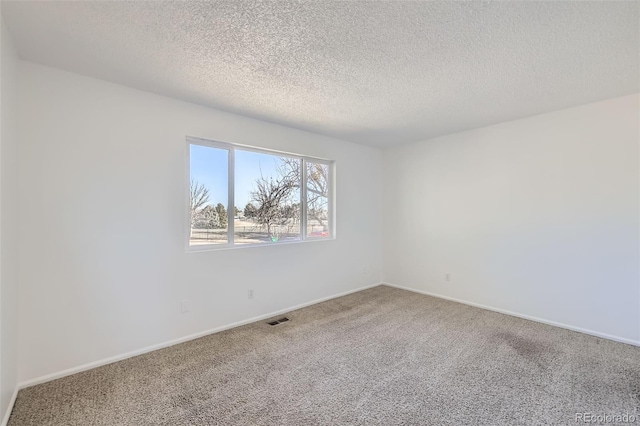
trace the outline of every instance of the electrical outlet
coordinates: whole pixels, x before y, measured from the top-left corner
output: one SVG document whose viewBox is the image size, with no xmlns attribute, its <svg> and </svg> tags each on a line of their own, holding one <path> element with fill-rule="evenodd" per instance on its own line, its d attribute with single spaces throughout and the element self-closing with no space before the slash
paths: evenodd
<svg viewBox="0 0 640 426">
<path fill-rule="evenodd" d="M 254 297 L 254 289 L 249 289 L 248 292 L 248 299 L 253 299 Z"/>
<path fill-rule="evenodd" d="M 445 275 L 445 279 L 448 283 L 450 280 L 450 275 L 451 274 L 447 273 Z"/>
<path fill-rule="evenodd" d="M 181 301 L 181 311 L 182 313 L 186 313 L 190 311 L 189 300 L 187 299 Z"/>
</svg>

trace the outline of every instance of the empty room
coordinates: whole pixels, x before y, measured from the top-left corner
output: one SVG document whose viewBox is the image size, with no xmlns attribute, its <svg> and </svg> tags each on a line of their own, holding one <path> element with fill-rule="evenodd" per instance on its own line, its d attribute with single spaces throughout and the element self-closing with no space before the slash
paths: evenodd
<svg viewBox="0 0 640 426">
<path fill-rule="evenodd" d="M 0 426 L 411 425 L 523 425 L 640 424 L 640 1 L 255 1 L 0 1 Z"/>
</svg>

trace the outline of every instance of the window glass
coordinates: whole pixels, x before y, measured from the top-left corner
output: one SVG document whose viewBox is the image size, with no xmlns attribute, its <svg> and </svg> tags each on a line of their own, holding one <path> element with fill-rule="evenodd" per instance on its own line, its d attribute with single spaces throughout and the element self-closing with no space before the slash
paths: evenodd
<svg viewBox="0 0 640 426">
<path fill-rule="evenodd" d="M 206 146 L 191 144 L 190 149 L 190 182 L 189 186 L 190 198 L 190 232 L 189 245 L 216 244 L 228 244 L 228 218 L 227 214 L 228 196 L 228 165 L 229 151 L 225 149 L 214 148 Z"/>
<path fill-rule="evenodd" d="M 331 184 L 333 163 L 323 160 L 289 154 L 272 153 L 258 148 L 241 147 L 231 144 L 188 137 L 189 173 L 189 210 L 188 245 L 198 250 L 217 245 L 262 245 L 333 237 L 332 196 Z"/>
<path fill-rule="evenodd" d="M 250 151 L 235 149 L 235 172 L 235 201 L 238 214 L 234 221 L 234 244 L 257 244 L 301 240 L 300 227 L 301 212 L 300 205 L 301 159 Z"/>
<path fill-rule="evenodd" d="M 307 217 L 307 236 L 311 238 L 324 237 L 330 236 L 329 219 L 329 166 L 321 163 L 306 162 L 306 191 L 307 207 L 306 211 Z"/>
</svg>

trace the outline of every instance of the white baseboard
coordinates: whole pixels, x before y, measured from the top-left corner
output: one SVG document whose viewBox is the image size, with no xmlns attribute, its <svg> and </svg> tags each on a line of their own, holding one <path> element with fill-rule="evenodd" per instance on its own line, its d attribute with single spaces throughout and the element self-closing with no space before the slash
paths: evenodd
<svg viewBox="0 0 640 426">
<path fill-rule="evenodd" d="M 383 283 L 383 285 L 409 291 L 438 298 L 447 300 L 475 307 L 491 311 L 516 317 L 549 325 L 602 338 L 618 342 L 636 346 L 640 346 L 640 341 L 603 333 L 596 331 L 573 326 L 532 316 L 518 313 L 477 303 L 451 297 L 413 288 L 387 283 Z"/>
<path fill-rule="evenodd" d="M 340 293 L 318 299 L 283 309 L 247 319 L 175 339 L 118 355 L 88 363 L 21 382 L 17 386 L 18 390 L 22 389 L 88 370 L 150 352 L 185 342 L 233 328 L 259 321 L 309 306 L 357 292 L 382 285 L 381 282 Z"/>
<path fill-rule="evenodd" d="M 8 422 L 14 406 L 17 396 L 18 392 L 20 388 L 18 384 L 15 388 L 5 414 L 0 425 L 1 426 L 7 426 Z"/>
<path fill-rule="evenodd" d="M 301 304 L 229 324 L 168 341 L 82 365 L 21 382 L 17 385 L 4 418 L 0 426 L 6 426 L 16 399 L 19 390 L 112 363 L 199 338 L 226 330 L 266 319 L 309 306 L 357 292 L 382 285 L 392 287 L 459 303 L 553 326 L 636 346 L 640 346 L 640 341 L 621 337 L 569 325 L 493 307 L 409 287 L 400 286 L 394 284 L 381 282 L 325 297 Z"/>
</svg>

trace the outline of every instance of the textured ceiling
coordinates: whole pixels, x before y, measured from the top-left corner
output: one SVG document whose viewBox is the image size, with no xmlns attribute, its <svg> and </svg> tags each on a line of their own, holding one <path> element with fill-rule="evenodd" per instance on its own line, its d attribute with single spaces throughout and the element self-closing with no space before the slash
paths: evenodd
<svg viewBox="0 0 640 426">
<path fill-rule="evenodd" d="M 312 2 L 262 1 L 192 2 L 2 2 L 2 12 L 21 58 L 257 118 L 365 144 L 383 146 L 409 142 L 640 91 L 640 2 L 428 2 L 316 1 Z"/>
</svg>

